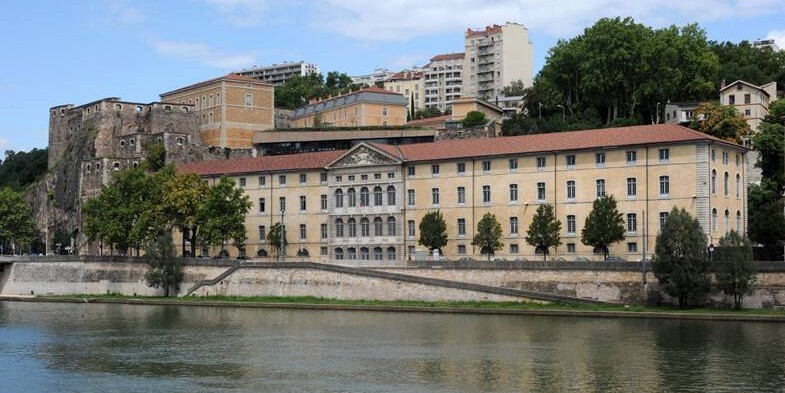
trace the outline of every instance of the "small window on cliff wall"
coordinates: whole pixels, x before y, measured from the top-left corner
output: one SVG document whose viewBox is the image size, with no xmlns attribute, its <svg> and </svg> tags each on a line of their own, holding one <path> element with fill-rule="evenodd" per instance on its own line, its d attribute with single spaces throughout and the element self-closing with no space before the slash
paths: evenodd
<svg viewBox="0 0 785 393">
<path fill-rule="evenodd" d="M 120 163 L 118 162 L 114 162 L 113 165 L 113 170 L 118 171 L 119 171 L 120 167 Z"/>
<path fill-rule="evenodd" d="M 162 141 L 162 137 L 158 137 L 157 140 L 157 142 L 161 143 Z"/>
<path fill-rule="evenodd" d="M 188 113 L 189 112 L 189 108 L 187 106 L 183 106 L 182 109 L 185 113 Z"/>
<path fill-rule="evenodd" d="M 133 168 L 137 168 L 138 166 L 138 162 L 133 162 L 132 164 Z"/>
<path fill-rule="evenodd" d="M 143 110 L 142 106 L 136 106 L 135 110 L 137 113 L 142 111 Z"/>
<path fill-rule="evenodd" d="M 120 141 L 120 146 L 123 147 L 125 146 L 125 141 L 123 140 Z"/>
<path fill-rule="evenodd" d="M 133 139 L 130 139 L 130 144 L 131 146 L 135 146 L 135 139 L 131 138 Z"/>
<path fill-rule="evenodd" d="M 168 105 L 164 107 L 165 111 L 170 112 L 172 108 L 170 107 L 172 106 L 168 106 Z"/>
<path fill-rule="evenodd" d="M 183 143 L 183 138 L 179 137 L 176 140 L 177 145 L 182 145 Z"/>
<path fill-rule="evenodd" d="M 120 104 L 116 104 L 115 107 L 116 110 L 120 110 L 122 109 L 122 105 Z"/>
<path fill-rule="evenodd" d="M 90 173 L 92 168 L 91 164 L 88 164 L 86 167 L 86 172 L 89 174 Z"/>
<path fill-rule="evenodd" d="M 96 171 L 99 171 L 101 169 L 101 165 L 100 163 L 96 163 L 95 165 Z"/>
</svg>

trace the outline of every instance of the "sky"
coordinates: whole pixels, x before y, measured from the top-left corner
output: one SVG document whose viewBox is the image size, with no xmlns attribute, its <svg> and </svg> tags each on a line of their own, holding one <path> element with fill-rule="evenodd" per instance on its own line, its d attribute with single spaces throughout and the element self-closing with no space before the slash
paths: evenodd
<svg viewBox="0 0 785 393">
<path fill-rule="evenodd" d="M 4 1 L 0 24 L 0 150 L 24 150 L 47 147 L 49 107 L 69 103 L 79 105 L 105 97 L 120 97 L 129 102 L 157 102 L 158 94 L 250 66 L 301 60 L 317 64 L 323 72 L 334 70 L 356 75 L 372 72 L 376 68 L 400 69 L 425 64 L 435 54 L 463 51 L 463 33 L 467 27 L 478 29 L 493 23 L 516 22 L 526 26 L 534 46 L 534 72 L 543 66 L 549 49 L 560 39 L 575 37 L 601 17 L 629 16 L 651 27 L 699 23 L 712 41 L 734 41 L 774 38 L 785 49 L 785 0 L 634 0 L 448 0 L 280 0 L 133 0 L 60 0 Z"/>
</svg>

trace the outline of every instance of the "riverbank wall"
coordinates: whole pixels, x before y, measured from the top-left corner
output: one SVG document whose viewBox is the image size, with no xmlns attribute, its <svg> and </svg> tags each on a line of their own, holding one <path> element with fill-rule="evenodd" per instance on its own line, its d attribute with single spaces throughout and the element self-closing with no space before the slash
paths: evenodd
<svg viewBox="0 0 785 393">
<path fill-rule="evenodd" d="M 385 267 L 379 266 L 349 267 L 303 262 L 288 263 L 197 259 L 188 259 L 183 262 L 184 278 L 177 295 L 280 296 L 309 296 L 347 300 L 489 301 L 571 301 L 579 298 L 587 301 L 632 304 L 672 304 L 674 300 L 660 293 L 655 276 L 649 271 L 644 282 L 643 267 L 639 262 L 610 263 L 600 262 L 509 262 L 503 261 L 411 262 L 405 267 Z M 148 266 L 137 258 L 119 258 L 88 256 L 18 258 L 12 261 L 0 262 L 0 295 L 58 295 L 118 293 L 123 295 L 154 296 L 162 294 L 162 290 L 148 287 L 143 279 Z M 785 263 L 760 263 L 757 283 L 752 294 L 744 299 L 745 308 L 785 308 Z M 727 305 L 729 300 L 723 293 L 714 291 L 704 302 L 716 306 Z"/>
</svg>

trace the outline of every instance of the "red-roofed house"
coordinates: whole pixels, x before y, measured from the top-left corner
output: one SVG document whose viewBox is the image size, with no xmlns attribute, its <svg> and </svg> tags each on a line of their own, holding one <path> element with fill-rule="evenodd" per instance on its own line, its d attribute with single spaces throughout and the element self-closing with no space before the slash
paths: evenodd
<svg viewBox="0 0 785 393">
<path fill-rule="evenodd" d="M 354 127 L 377 126 L 389 126 L 404 125 L 406 121 L 406 109 L 408 101 L 403 95 L 374 86 L 321 100 L 314 101 L 303 107 L 296 109 L 289 120 L 292 128 L 317 127 Z"/>
</svg>

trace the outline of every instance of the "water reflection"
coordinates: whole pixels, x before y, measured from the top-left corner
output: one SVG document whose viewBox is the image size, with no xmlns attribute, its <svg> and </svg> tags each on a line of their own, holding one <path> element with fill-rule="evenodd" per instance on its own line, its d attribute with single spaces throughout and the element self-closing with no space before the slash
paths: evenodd
<svg viewBox="0 0 785 393">
<path fill-rule="evenodd" d="M 443 315 L 358 312 L 234 309 L 230 308 L 81 304 L 0 303 L 0 363 L 5 379 L 1 391 L 158 391 L 183 392 L 204 391 L 231 392 L 257 391 L 372 392 L 424 391 L 444 392 L 571 391 L 621 392 L 690 391 L 779 391 L 785 384 L 785 327 L 779 324 L 497 316 Z"/>
</svg>

